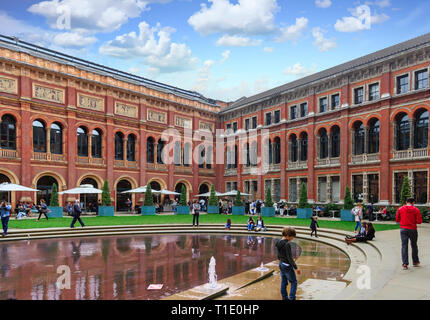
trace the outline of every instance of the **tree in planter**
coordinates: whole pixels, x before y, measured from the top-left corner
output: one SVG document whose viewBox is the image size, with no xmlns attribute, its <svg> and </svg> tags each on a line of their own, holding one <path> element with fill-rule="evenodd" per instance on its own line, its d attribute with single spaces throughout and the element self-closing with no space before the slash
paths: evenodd
<svg viewBox="0 0 430 320">
<path fill-rule="evenodd" d="M 273 207 L 274 204 L 272 198 L 271 190 L 269 187 L 266 191 L 265 200 L 265 207 Z"/>
<path fill-rule="evenodd" d="M 347 210 L 352 210 L 354 207 L 354 202 L 351 195 L 349 187 L 347 185 L 344 200 L 344 209 Z"/>
<path fill-rule="evenodd" d="M 111 201 L 110 191 L 107 180 L 105 180 L 104 183 L 102 190 L 102 206 L 107 206 L 105 207 L 111 206 L 112 200 Z"/>
<path fill-rule="evenodd" d="M 212 183 L 210 195 L 208 202 L 208 205 L 211 206 L 218 206 L 218 198 L 217 198 L 214 185 Z"/>
<path fill-rule="evenodd" d="M 151 188 L 150 183 L 148 183 L 146 189 L 144 204 L 145 207 L 149 207 L 154 205 L 153 197 Z"/>
<path fill-rule="evenodd" d="M 241 194 L 239 190 L 238 189 L 234 202 L 234 206 L 243 206 L 243 203 L 241 199 Z"/>
<path fill-rule="evenodd" d="M 186 190 L 185 186 L 182 186 L 180 198 L 179 203 L 180 206 L 187 206 Z"/>
<path fill-rule="evenodd" d="M 310 204 L 308 202 L 307 188 L 305 183 L 303 181 L 300 190 L 300 195 L 298 207 L 302 209 L 309 208 L 311 208 Z"/>
<path fill-rule="evenodd" d="M 401 189 L 400 198 L 401 205 L 405 205 L 408 198 L 410 198 L 412 195 L 410 182 L 408 177 L 406 176 L 404 176 L 402 185 Z"/>
<path fill-rule="evenodd" d="M 58 190 L 57 186 L 55 183 L 52 185 L 52 189 L 50 201 L 50 206 L 53 207 L 59 207 Z"/>
</svg>

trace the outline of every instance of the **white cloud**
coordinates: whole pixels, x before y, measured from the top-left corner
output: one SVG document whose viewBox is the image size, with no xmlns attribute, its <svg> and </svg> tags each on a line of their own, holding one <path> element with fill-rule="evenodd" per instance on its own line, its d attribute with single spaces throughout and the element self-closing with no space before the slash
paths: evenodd
<svg viewBox="0 0 430 320">
<path fill-rule="evenodd" d="M 322 8 L 326 8 L 330 7 L 332 3 L 331 0 L 316 0 L 315 2 L 316 6 Z"/>
<path fill-rule="evenodd" d="M 88 32 L 111 32 L 118 29 L 130 19 L 139 17 L 142 11 L 147 10 L 150 3 L 165 3 L 171 1 L 169 0 L 81 0 L 47 0 L 34 4 L 28 8 L 29 12 L 40 15 L 46 18 L 48 23 L 52 29 L 63 30 L 65 18 L 70 21 L 70 30 L 76 30 Z"/>
<path fill-rule="evenodd" d="M 283 73 L 286 75 L 291 76 L 298 78 L 302 77 L 315 73 L 316 69 L 316 65 L 312 65 L 314 66 L 311 68 L 304 67 L 299 61 L 292 66 L 287 67 L 284 71 Z"/>
<path fill-rule="evenodd" d="M 369 6 L 365 5 L 362 5 L 355 8 L 349 10 L 352 16 L 348 17 L 343 17 L 342 20 L 337 20 L 335 26 L 334 26 L 337 31 L 344 32 L 354 32 L 364 30 L 371 30 L 371 15 Z"/>
<path fill-rule="evenodd" d="M 269 53 L 270 53 L 274 52 L 274 48 L 272 47 L 264 47 L 263 51 Z"/>
<path fill-rule="evenodd" d="M 74 48 L 79 48 L 88 46 L 94 44 L 97 40 L 97 38 L 92 36 L 85 36 L 76 32 L 66 32 L 64 33 L 60 33 L 56 34 L 53 40 L 54 43 L 59 46 L 67 48 L 67 47 Z"/>
<path fill-rule="evenodd" d="M 334 38 L 330 39 L 326 39 L 324 36 L 324 31 L 319 27 L 315 27 L 312 31 L 313 36 L 315 40 L 313 43 L 314 46 L 317 47 L 320 52 L 326 52 L 337 47 L 336 39 Z"/>
<path fill-rule="evenodd" d="M 193 90 L 200 92 L 205 92 L 208 88 L 209 83 L 212 79 L 212 73 L 211 68 L 217 63 L 213 60 L 206 60 L 203 65 L 199 70 L 198 72 L 199 76 L 196 82 L 193 87 Z"/>
<path fill-rule="evenodd" d="M 364 3 L 367 5 L 375 5 L 380 7 L 381 8 L 385 8 L 391 6 L 391 1 L 389 0 L 377 0 L 375 1 L 368 1 Z"/>
<path fill-rule="evenodd" d="M 285 28 L 280 28 L 281 35 L 275 38 L 275 41 L 280 42 L 291 41 L 295 42 L 297 40 L 301 37 L 303 32 L 307 27 L 308 23 L 308 19 L 304 17 L 299 17 L 301 18 L 296 18 L 296 23 L 293 25 L 289 26 Z"/>
<path fill-rule="evenodd" d="M 371 23 L 374 24 L 380 24 L 385 22 L 391 18 L 387 15 L 383 13 L 381 14 L 376 14 L 371 16 Z"/>
<path fill-rule="evenodd" d="M 217 33 L 238 34 L 247 35 L 266 34 L 272 32 L 276 29 L 274 21 L 275 19 L 274 14 L 279 9 L 276 0 L 238 0 L 236 4 L 232 3 L 228 0 L 207 0 L 211 4 L 209 7 L 205 4 L 201 4 L 201 10 L 195 13 L 188 19 L 188 23 L 198 32 L 203 35 L 207 35 Z"/>
<path fill-rule="evenodd" d="M 229 59 L 230 57 L 231 51 L 229 50 L 227 50 L 222 53 L 222 58 L 220 62 L 223 63 Z"/>
<path fill-rule="evenodd" d="M 261 45 L 262 41 L 263 40 L 252 40 L 250 37 L 232 36 L 224 35 L 216 41 L 216 46 L 226 46 L 237 47 L 256 46 Z"/>
<path fill-rule="evenodd" d="M 159 71 L 163 73 L 173 72 L 194 69 L 198 61 L 198 59 L 192 55 L 190 48 L 183 44 L 172 42 L 170 36 L 176 29 L 168 27 L 161 27 L 159 24 L 155 27 L 151 27 L 145 22 L 139 23 L 139 34 L 132 32 L 117 37 L 113 40 L 104 43 L 98 50 L 102 54 L 122 58 L 143 58 L 145 63 L 151 67 L 152 72 Z M 157 34 L 158 40 L 156 38 Z"/>
</svg>

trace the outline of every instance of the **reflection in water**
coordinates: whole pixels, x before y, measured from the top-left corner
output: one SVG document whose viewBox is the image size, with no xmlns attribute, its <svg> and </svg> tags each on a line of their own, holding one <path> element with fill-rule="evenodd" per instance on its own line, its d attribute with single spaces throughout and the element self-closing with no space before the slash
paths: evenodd
<svg viewBox="0 0 430 320">
<path fill-rule="evenodd" d="M 93 238 L 42 240 L 37 241 L 0 244 L 0 299 L 70 300 L 123 299 L 160 299 L 208 282 L 208 268 L 212 255 L 216 260 L 216 274 L 220 280 L 259 266 L 262 262 L 266 263 L 277 260 L 274 243 L 277 239 L 253 236 L 217 235 L 155 235 L 150 236 L 130 236 Z M 301 282 L 308 278 L 325 279 L 330 278 L 340 280 L 349 267 L 349 261 L 345 255 L 338 250 L 320 243 L 301 240 L 296 240 L 303 250 L 299 263 L 305 263 L 309 266 L 302 268 Z M 71 273 L 71 290 L 57 288 L 56 281 L 60 275 L 56 271 L 59 265 L 69 266 Z M 162 290 L 146 290 L 150 284 L 163 284 Z"/>
</svg>

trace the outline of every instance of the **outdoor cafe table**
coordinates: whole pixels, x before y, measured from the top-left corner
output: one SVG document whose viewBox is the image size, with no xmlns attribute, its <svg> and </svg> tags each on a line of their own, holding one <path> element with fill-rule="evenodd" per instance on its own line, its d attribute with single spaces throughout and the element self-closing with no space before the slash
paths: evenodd
<svg viewBox="0 0 430 320">
<path fill-rule="evenodd" d="M 330 210 L 330 211 L 333 215 L 333 217 L 331 218 L 335 219 L 335 213 L 339 210 Z"/>
</svg>

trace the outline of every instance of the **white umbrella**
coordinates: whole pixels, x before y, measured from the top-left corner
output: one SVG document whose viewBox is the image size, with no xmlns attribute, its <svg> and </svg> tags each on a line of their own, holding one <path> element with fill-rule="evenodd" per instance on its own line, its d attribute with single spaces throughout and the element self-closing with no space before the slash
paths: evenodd
<svg viewBox="0 0 430 320">
<path fill-rule="evenodd" d="M 58 193 L 60 194 L 101 194 L 102 192 L 102 190 L 93 187 L 95 186 L 88 184 L 86 185 L 82 185 L 78 187 L 68 190 L 61 192 Z"/>
<path fill-rule="evenodd" d="M 222 196 L 236 196 L 237 194 L 237 190 L 232 190 L 230 191 L 219 195 Z M 240 195 L 243 196 L 250 196 L 250 194 L 244 193 L 241 192 Z"/>
<path fill-rule="evenodd" d="M 210 197 L 211 192 L 207 192 L 207 193 L 200 194 L 193 196 L 196 197 Z M 215 196 L 222 196 L 222 193 L 215 191 Z"/>
<path fill-rule="evenodd" d="M 157 191 L 159 192 L 163 195 L 182 195 L 179 193 L 175 192 L 164 189 L 160 190 L 162 191 Z"/>
<path fill-rule="evenodd" d="M 5 183 L 0 184 L 0 192 L 5 192 L 22 191 L 33 191 L 33 192 L 38 191 L 40 190 L 30 188 L 16 184 L 8 183 L 7 182 Z"/>
<path fill-rule="evenodd" d="M 128 190 L 120 193 L 146 193 L 146 186 L 142 186 L 144 187 L 137 187 L 139 188 Z M 151 192 L 154 193 L 160 193 L 161 191 L 151 189 Z"/>
</svg>

